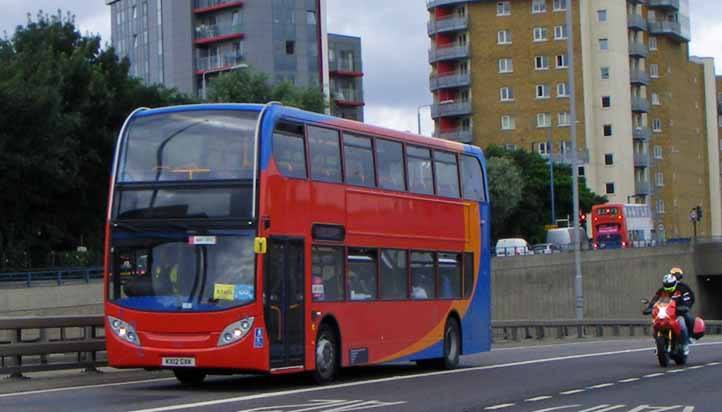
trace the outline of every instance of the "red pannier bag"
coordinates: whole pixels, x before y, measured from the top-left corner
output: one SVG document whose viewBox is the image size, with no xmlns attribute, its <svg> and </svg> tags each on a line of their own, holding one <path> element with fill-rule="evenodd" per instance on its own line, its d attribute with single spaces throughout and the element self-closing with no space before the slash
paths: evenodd
<svg viewBox="0 0 722 412">
<path fill-rule="evenodd" d="M 694 325 L 692 337 L 697 340 L 701 339 L 704 336 L 705 332 L 705 324 L 702 318 L 697 317 L 695 320 Z"/>
</svg>

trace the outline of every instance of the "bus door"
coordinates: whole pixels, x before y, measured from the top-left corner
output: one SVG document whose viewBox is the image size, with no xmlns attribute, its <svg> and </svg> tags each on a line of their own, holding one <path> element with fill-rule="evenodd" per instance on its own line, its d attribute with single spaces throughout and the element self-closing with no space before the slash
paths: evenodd
<svg viewBox="0 0 722 412">
<path fill-rule="evenodd" d="M 271 369 L 302 367 L 304 363 L 304 289 L 303 285 L 304 273 L 304 241 L 300 239 L 277 238 L 271 237 L 268 242 L 268 246 L 264 268 L 264 315 L 270 348 L 270 365 Z"/>
</svg>

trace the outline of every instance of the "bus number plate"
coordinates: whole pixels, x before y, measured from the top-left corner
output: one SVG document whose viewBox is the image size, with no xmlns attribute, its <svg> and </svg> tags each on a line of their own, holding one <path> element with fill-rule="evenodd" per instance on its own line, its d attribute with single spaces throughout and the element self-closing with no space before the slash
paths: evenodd
<svg viewBox="0 0 722 412">
<path fill-rule="evenodd" d="M 195 367 L 195 358 L 189 357 L 162 357 L 162 366 L 177 367 Z"/>
</svg>

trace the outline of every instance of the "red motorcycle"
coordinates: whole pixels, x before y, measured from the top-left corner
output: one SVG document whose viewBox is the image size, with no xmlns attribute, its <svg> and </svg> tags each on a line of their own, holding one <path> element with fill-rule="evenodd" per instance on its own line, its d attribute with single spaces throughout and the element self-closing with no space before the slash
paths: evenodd
<svg viewBox="0 0 722 412">
<path fill-rule="evenodd" d="M 660 366 L 667 367 L 671 358 L 678 365 L 685 365 L 687 362 L 688 355 L 684 353 L 684 344 L 681 329 L 677 319 L 688 311 L 688 308 L 684 306 L 678 306 L 674 300 L 668 297 L 663 297 L 657 301 L 651 311 L 653 332 L 657 348 L 656 353 Z M 695 339 L 701 339 L 704 335 L 705 328 L 703 320 L 698 317 L 695 321 L 694 327 L 692 331 L 688 331 L 691 337 Z M 650 302 L 645 300 L 643 303 L 647 304 Z"/>
</svg>

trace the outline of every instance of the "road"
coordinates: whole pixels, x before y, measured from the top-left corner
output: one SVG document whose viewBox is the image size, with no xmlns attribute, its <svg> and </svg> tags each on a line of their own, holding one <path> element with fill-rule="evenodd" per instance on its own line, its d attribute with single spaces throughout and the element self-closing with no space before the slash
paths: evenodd
<svg viewBox="0 0 722 412">
<path fill-rule="evenodd" d="M 693 346 L 689 366 L 663 369 L 656 365 L 651 339 L 576 343 L 557 345 L 497 349 L 489 353 L 464 357 L 461 368 L 453 371 L 439 371 L 418 368 L 411 364 L 389 365 L 346 370 L 342 378 L 333 385 L 319 387 L 311 384 L 308 377 L 302 375 L 211 377 L 202 388 L 182 387 L 166 374 L 135 372 L 129 375 L 111 373 L 94 376 L 32 379 L 25 381 L 5 380 L 0 383 L 0 412 L 55 411 L 161 412 L 170 411 L 210 412 L 309 412 L 380 411 L 419 412 L 423 411 L 462 412 L 509 411 L 538 412 L 718 412 L 722 410 L 722 339 L 705 339 Z"/>
</svg>

